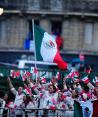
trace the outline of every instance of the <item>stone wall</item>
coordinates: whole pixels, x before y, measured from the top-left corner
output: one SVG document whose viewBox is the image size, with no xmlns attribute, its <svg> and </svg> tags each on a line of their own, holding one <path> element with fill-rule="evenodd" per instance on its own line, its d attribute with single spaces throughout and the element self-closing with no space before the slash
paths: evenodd
<svg viewBox="0 0 98 117">
<path fill-rule="evenodd" d="M 71 19 L 69 20 L 64 20 L 63 23 L 62 33 L 63 31 L 62 35 L 64 39 L 64 46 L 63 44 L 64 49 L 81 49 L 82 48 L 83 38 L 83 23 L 80 21 L 76 19 Z"/>
<path fill-rule="evenodd" d="M 1 26 L 2 30 L 1 28 L 2 33 L 0 37 L 0 42 L 1 40 L 0 47 L 6 47 L 15 48 L 19 47 L 17 48 L 22 48 L 24 43 L 24 39 L 26 38 L 28 31 L 28 24 L 26 20 L 22 18 L 16 17 L 12 17 L 10 18 L 6 18 L 2 23 L 2 28 Z"/>
<path fill-rule="evenodd" d="M 63 48 L 63 49 L 76 50 L 83 50 L 98 51 L 98 24 L 97 20 L 93 20 L 92 18 L 93 28 L 93 34 L 92 43 L 88 44 L 85 43 L 84 36 L 84 29 L 86 22 L 87 21 L 77 17 L 65 18 L 59 19 L 59 17 L 58 16 L 59 21 L 60 19 L 62 23 L 62 35 L 64 39 Z M 9 18 L 6 18 L 0 22 L 0 48 L 4 47 L 13 48 L 24 48 L 24 41 L 29 31 L 29 24 L 27 19 L 25 18 L 13 16 Z M 39 25 L 45 30 L 49 33 L 51 34 L 51 26 L 52 28 L 51 21 L 52 16 L 48 18 L 48 15 L 47 18 L 40 18 L 39 21 Z"/>
</svg>

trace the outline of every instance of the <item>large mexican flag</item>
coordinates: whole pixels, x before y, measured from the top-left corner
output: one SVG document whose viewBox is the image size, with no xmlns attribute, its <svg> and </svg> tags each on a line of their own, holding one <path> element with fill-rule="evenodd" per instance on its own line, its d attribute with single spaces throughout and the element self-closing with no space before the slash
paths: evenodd
<svg viewBox="0 0 98 117">
<path fill-rule="evenodd" d="M 60 55 L 60 53 L 58 49 L 57 50 L 57 45 L 55 39 L 45 31 L 43 29 L 36 25 L 34 25 L 35 42 L 36 53 L 36 57 L 38 61 L 52 62 L 57 63 L 58 67 L 61 69 L 66 69 L 67 67 L 67 63 L 65 62 L 64 61 Z"/>
<path fill-rule="evenodd" d="M 98 100 L 95 100 L 91 102 L 89 99 L 88 101 L 84 102 L 80 102 L 80 105 L 79 103 L 75 101 L 74 104 L 74 117 L 98 117 Z"/>
</svg>

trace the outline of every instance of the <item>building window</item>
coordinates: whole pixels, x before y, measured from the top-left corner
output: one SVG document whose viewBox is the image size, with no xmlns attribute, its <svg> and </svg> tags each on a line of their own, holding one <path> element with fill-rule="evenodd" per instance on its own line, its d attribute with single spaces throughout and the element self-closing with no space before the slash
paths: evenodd
<svg viewBox="0 0 98 117">
<path fill-rule="evenodd" d="M 52 30 L 51 28 L 53 34 L 54 32 L 57 36 L 58 32 L 60 35 L 62 32 L 61 28 L 62 30 L 62 22 L 60 21 L 51 21 L 51 26 Z"/>
<path fill-rule="evenodd" d="M 40 0 L 28 0 L 28 10 L 39 10 L 40 8 Z"/>
<path fill-rule="evenodd" d="M 57 46 L 58 49 L 62 49 L 63 47 L 63 37 L 61 36 L 62 30 L 61 31 L 62 27 L 62 22 L 60 21 L 52 21 L 52 35 L 54 38 L 56 42 Z"/>
<path fill-rule="evenodd" d="M 51 10 L 56 11 L 62 11 L 63 7 L 63 0 L 51 0 L 50 4 Z"/>
<path fill-rule="evenodd" d="M 91 44 L 93 39 L 93 23 L 85 23 L 84 30 L 84 38 L 85 44 Z"/>
</svg>

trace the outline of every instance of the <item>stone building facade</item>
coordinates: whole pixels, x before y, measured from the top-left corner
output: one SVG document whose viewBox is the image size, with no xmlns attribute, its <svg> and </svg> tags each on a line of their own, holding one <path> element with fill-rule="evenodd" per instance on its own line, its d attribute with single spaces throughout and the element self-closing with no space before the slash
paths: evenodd
<svg viewBox="0 0 98 117">
<path fill-rule="evenodd" d="M 4 7 L 4 12 L 2 16 L 0 16 L 0 48 L 7 48 L 20 49 L 24 49 L 24 42 L 30 31 L 32 32 L 32 19 L 39 25 L 44 29 L 51 34 L 53 30 L 59 29 L 59 31 L 64 39 L 63 48 L 63 50 L 73 50 L 97 52 L 98 50 L 98 0 L 47 0 L 1 0 L 0 3 L 0 7 Z"/>
</svg>

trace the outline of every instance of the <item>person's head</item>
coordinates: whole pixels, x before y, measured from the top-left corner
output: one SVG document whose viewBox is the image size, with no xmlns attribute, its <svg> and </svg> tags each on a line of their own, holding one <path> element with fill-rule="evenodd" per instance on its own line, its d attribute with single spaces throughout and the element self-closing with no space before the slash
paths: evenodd
<svg viewBox="0 0 98 117">
<path fill-rule="evenodd" d="M 24 88 L 28 87 L 27 86 L 24 82 Z"/>
<path fill-rule="evenodd" d="M 72 98 L 77 98 L 78 96 L 78 92 L 76 90 L 72 90 Z"/>
<path fill-rule="evenodd" d="M 28 103 L 33 101 L 34 98 L 32 96 L 28 95 L 27 96 L 27 101 Z"/>
<path fill-rule="evenodd" d="M 64 101 L 64 100 L 66 97 L 66 95 L 60 91 L 58 94 L 58 98 L 60 101 Z"/>
<path fill-rule="evenodd" d="M 86 85 L 85 85 L 82 87 L 84 92 L 87 93 L 90 91 L 89 87 Z"/>
<path fill-rule="evenodd" d="M 83 93 L 82 96 L 83 99 L 86 100 L 87 100 L 87 94 L 85 93 Z"/>
<path fill-rule="evenodd" d="M 29 83 L 28 85 L 29 89 L 31 87 Z"/>
<path fill-rule="evenodd" d="M 22 93 L 23 89 L 24 88 L 20 87 L 18 89 L 18 94 L 20 95 Z"/>
<path fill-rule="evenodd" d="M 78 86 L 74 83 L 73 86 L 74 89 Z"/>
<path fill-rule="evenodd" d="M 86 66 L 85 67 L 84 72 L 85 72 L 89 74 L 92 72 L 92 69 L 90 65 Z"/>
<path fill-rule="evenodd" d="M 23 98 L 24 103 L 27 99 L 27 96 L 25 94 L 23 97 Z"/>
<path fill-rule="evenodd" d="M 4 99 L 3 97 L 4 100 L 8 100 L 8 94 L 6 92 L 4 95 Z"/>
<path fill-rule="evenodd" d="M 62 94 L 61 90 L 58 94 L 58 98 L 61 99 L 62 95 Z"/>
<path fill-rule="evenodd" d="M 54 88 L 52 84 L 51 83 L 48 87 L 49 94 L 50 93 L 54 93 Z"/>
</svg>

